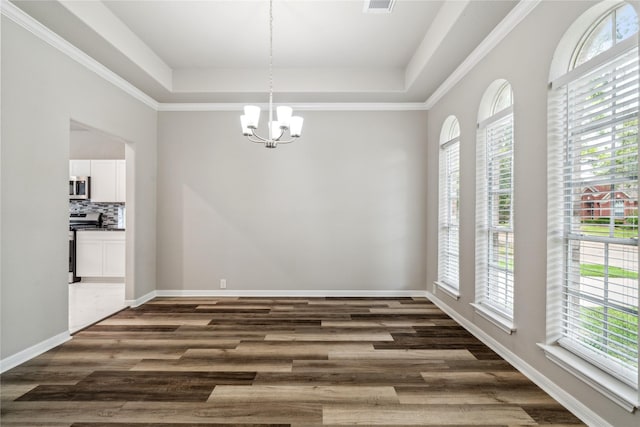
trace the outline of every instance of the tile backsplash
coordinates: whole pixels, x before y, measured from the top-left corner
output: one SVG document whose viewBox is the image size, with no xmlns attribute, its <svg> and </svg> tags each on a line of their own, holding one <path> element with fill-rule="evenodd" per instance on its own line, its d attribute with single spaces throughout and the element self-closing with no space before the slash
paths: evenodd
<svg viewBox="0 0 640 427">
<path fill-rule="evenodd" d="M 89 200 L 69 200 L 69 213 L 78 213 L 99 212 L 103 214 L 103 226 L 116 226 L 124 228 L 124 211 L 125 203 L 96 203 Z"/>
</svg>

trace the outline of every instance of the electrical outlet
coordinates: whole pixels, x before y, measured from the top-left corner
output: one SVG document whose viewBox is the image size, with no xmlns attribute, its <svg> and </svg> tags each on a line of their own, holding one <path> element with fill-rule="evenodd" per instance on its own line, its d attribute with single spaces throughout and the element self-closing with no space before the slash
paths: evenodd
<svg viewBox="0 0 640 427">
<path fill-rule="evenodd" d="M 227 286 L 226 279 L 221 279 L 220 282 L 220 288 L 222 289 L 226 289 L 226 284 Z"/>
</svg>

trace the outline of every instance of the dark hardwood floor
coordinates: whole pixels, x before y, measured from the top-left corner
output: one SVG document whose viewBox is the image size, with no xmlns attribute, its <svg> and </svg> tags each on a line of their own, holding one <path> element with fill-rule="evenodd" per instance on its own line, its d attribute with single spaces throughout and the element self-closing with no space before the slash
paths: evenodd
<svg viewBox="0 0 640 427">
<path fill-rule="evenodd" d="M 582 425 L 578 419 L 424 298 L 158 298 L 138 308 L 127 309 L 76 334 L 71 341 L 1 375 L 1 426 L 87 426 L 283 425 L 455 425 L 459 426 Z"/>
</svg>

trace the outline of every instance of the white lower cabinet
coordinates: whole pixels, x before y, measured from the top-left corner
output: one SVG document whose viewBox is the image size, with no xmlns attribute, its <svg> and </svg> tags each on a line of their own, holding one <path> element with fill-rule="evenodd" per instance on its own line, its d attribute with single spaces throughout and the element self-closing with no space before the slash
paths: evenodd
<svg viewBox="0 0 640 427">
<path fill-rule="evenodd" d="M 101 231 L 81 230 L 76 232 L 76 265 L 77 275 L 81 277 L 125 277 L 125 231 Z"/>
<path fill-rule="evenodd" d="M 103 276 L 114 277 L 124 277 L 125 273 L 125 242 L 124 241 L 105 241 L 103 245 Z"/>
</svg>

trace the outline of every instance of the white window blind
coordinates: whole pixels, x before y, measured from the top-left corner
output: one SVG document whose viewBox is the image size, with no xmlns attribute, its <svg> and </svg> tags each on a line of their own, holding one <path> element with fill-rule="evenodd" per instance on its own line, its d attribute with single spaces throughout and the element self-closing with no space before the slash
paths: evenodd
<svg viewBox="0 0 640 427">
<path fill-rule="evenodd" d="M 479 130 L 480 147 L 484 144 L 483 156 L 478 157 L 484 162 L 479 167 L 479 179 L 483 180 L 480 186 L 477 197 L 484 199 L 484 206 L 479 207 L 479 217 L 483 223 L 479 224 L 477 252 L 476 256 L 481 264 L 478 269 L 480 286 L 477 300 L 483 307 L 488 308 L 507 319 L 513 320 L 514 279 L 513 184 L 513 117 L 512 108 L 510 107 L 484 121 Z"/>
<path fill-rule="evenodd" d="M 634 48 L 554 89 L 556 99 L 561 100 L 554 122 L 563 127 L 562 182 L 556 183 L 563 196 L 555 199 L 561 205 L 549 208 L 549 223 L 562 219 L 558 229 L 562 235 L 563 255 L 561 274 L 562 309 L 560 313 L 559 344 L 632 386 L 637 387 L 638 375 L 638 153 L 638 52 Z"/>
<path fill-rule="evenodd" d="M 456 290 L 459 290 L 459 185 L 460 181 L 459 172 L 459 138 L 456 137 L 442 145 L 440 151 L 439 180 L 440 186 L 439 215 L 439 262 L 438 277 L 439 282 Z"/>
</svg>

